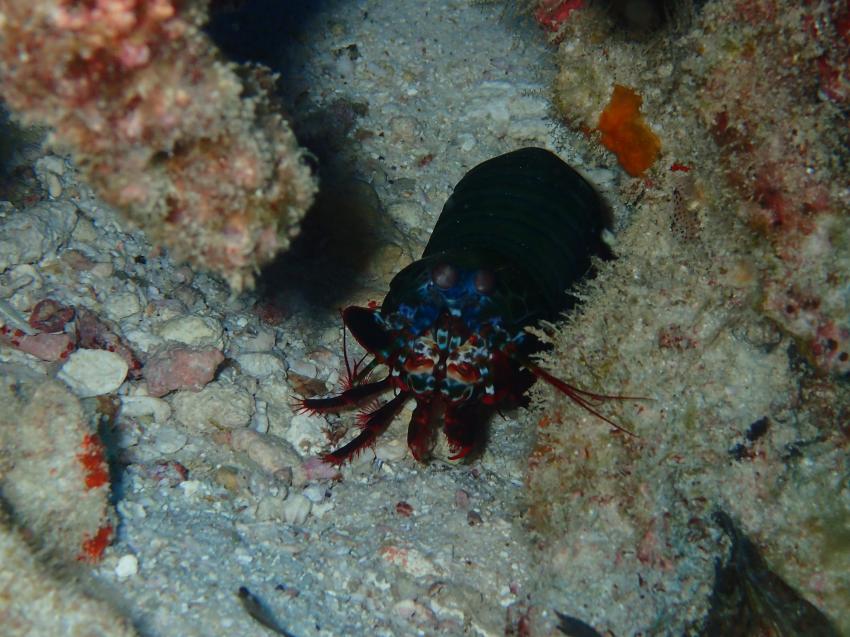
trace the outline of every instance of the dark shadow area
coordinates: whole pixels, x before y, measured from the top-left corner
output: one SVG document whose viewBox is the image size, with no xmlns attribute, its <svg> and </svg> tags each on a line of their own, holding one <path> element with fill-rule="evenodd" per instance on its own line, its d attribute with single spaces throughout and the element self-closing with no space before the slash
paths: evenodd
<svg viewBox="0 0 850 637">
<path fill-rule="evenodd" d="M 230 0 L 212 4 L 207 32 L 228 58 L 239 64 L 260 63 L 281 75 L 274 94 L 288 118 L 300 145 L 306 149 L 319 179 L 319 193 L 314 204 L 301 223 L 301 230 L 289 249 L 261 272 L 256 293 L 261 303 L 272 311 L 290 303 L 293 298 L 300 298 L 314 306 L 335 310 L 358 284 L 357 279 L 368 266 L 372 255 L 384 243 L 385 225 L 377 195 L 372 187 L 357 176 L 357 167 L 362 164 L 355 135 L 358 119 L 368 112 L 368 105 L 340 97 L 329 103 L 311 92 L 311 78 L 305 75 L 311 29 L 328 28 L 334 5 L 343 0 L 319 0 L 312 2 L 285 0 Z"/>
<path fill-rule="evenodd" d="M 0 101 L 0 200 L 11 202 L 15 207 L 23 208 L 39 200 L 43 195 L 31 165 L 41 153 L 41 145 L 47 130 L 39 127 L 24 128 L 14 122 L 4 104 Z"/>
<path fill-rule="evenodd" d="M 371 256 L 383 242 L 379 232 L 381 211 L 377 195 L 368 183 L 346 175 L 327 170 L 322 172 L 320 192 L 312 208 L 302 223 L 301 232 L 287 252 L 282 254 L 262 272 L 258 282 L 258 294 L 263 301 L 274 304 L 298 292 L 310 304 L 335 310 L 357 285 L 357 280 L 367 267 Z"/>
<path fill-rule="evenodd" d="M 260 63 L 277 72 L 284 72 L 292 58 L 293 44 L 299 40 L 301 34 L 316 14 L 323 13 L 338 0 L 314 0 L 307 2 L 300 0 L 220 0 L 210 5 L 210 18 L 205 30 L 228 58 L 238 63 Z"/>
</svg>

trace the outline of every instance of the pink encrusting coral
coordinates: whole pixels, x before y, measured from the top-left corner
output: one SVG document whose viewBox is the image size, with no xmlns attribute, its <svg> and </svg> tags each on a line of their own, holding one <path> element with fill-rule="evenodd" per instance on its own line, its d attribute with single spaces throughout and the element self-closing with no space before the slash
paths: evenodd
<svg viewBox="0 0 850 637">
<path fill-rule="evenodd" d="M 25 122 L 50 125 L 54 144 L 71 149 L 79 167 L 104 198 L 128 212 L 132 219 L 173 250 L 175 256 L 222 273 L 235 290 L 251 284 L 255 270 L 287 246 L 314 194 L 315 183 L 286 121 L 276 112 L 262 85 L 266 80 L 259 69 L 245 70 L 241 78 L 236 67 L 223 61 L 201 27 L 207 14 L 204 0 L 93 0 L 87 3 L 68 0 L 0 1 L 0 94 Z"/>
</svg>

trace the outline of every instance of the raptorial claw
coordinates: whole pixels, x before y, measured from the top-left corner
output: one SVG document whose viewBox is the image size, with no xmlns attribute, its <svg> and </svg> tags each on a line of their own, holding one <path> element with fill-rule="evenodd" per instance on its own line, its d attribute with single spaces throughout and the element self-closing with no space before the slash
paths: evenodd
<svg viewBox="0 0 850 637">
<path fill-rule="evenodd" d="M 332 413 L 350 407 L 356 406 L 368 399 L 391 388 L 390 378 L 385 379 L 352 387 L 335 396 L 323 398 L 304 398 L 293 402 L 293 408 L 299 413 Z"/>
<path fill-rule="evenodd" d="M 362 428 L 361 432 L 353 439 L 341 447 L 322 456 L 325 462 L 338 466 L 357 455 L 367 447 L 373 445 L 378 436 L 384 432 L 410 395 L 409 393 L 401 392 L 389 401 L 371 413 L 363 414 L 363 420 L 359 423 Z"/>
</svg>

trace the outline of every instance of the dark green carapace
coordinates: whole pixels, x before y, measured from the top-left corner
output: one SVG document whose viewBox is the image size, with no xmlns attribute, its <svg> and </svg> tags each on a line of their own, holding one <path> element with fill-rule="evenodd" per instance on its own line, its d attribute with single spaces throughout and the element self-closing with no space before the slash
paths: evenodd
<svg viewBox="0 0 850 637">
<path fill-rule="evenodd" d="M 611 220 L 608 209 L 594 189 L 581 175 L 552 153 L 544 149 L 529 147 L 499 156 L 477 165 L 462 178 L 445 204 L 421 258 L 399 273 L 390 284 L 390 290 L 383 304 L 384 312 L 392 312 L 402 303 L 415 301 L 411 297 L 430 276 L 434 266 L 442 262 L 466 269 L 490 271 L 494 274 L 495 285 L 491 295 L 504 323 L 514 327 L 528 325 L 540 319 L 552 319 L 572 306 L 574 301 L 568 291 L 590 271 L 592 256 L 607 257 L 611 255 L 600 236 Z"/>
</svg>

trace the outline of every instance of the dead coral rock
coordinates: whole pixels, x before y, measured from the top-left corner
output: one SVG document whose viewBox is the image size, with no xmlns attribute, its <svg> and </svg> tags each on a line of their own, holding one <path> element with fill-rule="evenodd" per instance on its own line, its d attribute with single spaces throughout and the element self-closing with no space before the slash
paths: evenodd
<svg viewBox="0 0 850 637">
<path fill-rule="evenodd" d="M 101 318 L 90 310 L 81 307 L 76 309 L 76 315 L 77 347 L 85 349 L 100 349 L 115 353 L 125 361 L 129 370 L 129 377 L 134 379 L 139 377 L 142 365 L 133 351 L 119 334 L 120 330 Z"/>
<path fill-rule="evenodd" d="M 77 396 L 82 397 L 100 396 L 114 392 L 121 386 L 127 376 L 128 368 L 127 363 L 119 354 L 105 350 L 81 349 L 70 355 L 57 376 L 61 380 L 65 382 Z"/>
<path fill-rule="evenodd" d="M 76 222 L 77 215 L 75 206 L 69 202 L 42 202 L 30 208 L 13 213 L 0 221 L 0 273 L 11 267 L 23 263 L 36 263 L 45 257 L 55 255 L 57 250 L 68 240 Z"/>
<path fill-rule="evenodd" d="M 36 556 L 20 531 L 9 524 L 5 516 L 0 522 L 0 597 L 3 601 L 3 636 L 8 637 L 28 637 L 34 635 L 49 635 L 57 637 L 79 637 L 85 635 L 96 635 L 100 637 L 132 637 L 137 634 L 130 626 L 130 622 L 106 603 L 89 597 L 72 581 L 61 581 Z"/>
<path fill-rule="evenodd" d="M 53 130 L 53 143 L 70 148 L 82 173 L 106 200 L 126 210 L 130 218 L 171 248 L 174 256 L 221 273 L 236 291 L 252 284 L 255 271 L 290 243 L 317 187 L 291 130 L 269 97 L 273 79 L 256 68 L 246 69 L 240 78 L 235 67 L 225 62 L 201 28 L 206 19 L 206 0 L 142 0 L 78 3 L 61 0 L 3 1 L 0 28 L 0 77 L 5 101 L 28 123 L 48 124 Z"/>
<path fill-rule="evenodd" d="M 33 535 L 37 543 L 64 561 L 98 559 L 111 539 L 114 514 L 108 502 L 109 482 L 103 448 L 76 397 L 60 382 L 18 374 L 0 377 L 0 487 L 15 519 Z"/>
<path fill-rule="evenodd" d="M 234 431 L 231 437 L 231 445 L 235 450 L 244 452 L 265 471 L 270 475 L 281 476 L 291 476 L 291 484 L 296 487 L 304 486 L 309 478 L 302 465 L 302 458 L 288 442 L 275 436 L 260 433 L 247 429 L 237 431 Z"/>
<path fill-rule="evenodd" d="M 179 346 L 173 346 L 153 354 L 144 367 L 144 376 L 150 396 L 160 397 L 176 389 L 187 389 L 198 391 L 213 380 L 217 368 L 225 359 L 221 351 L 215 348 L 195 348 Z"/>
<path fill-rule="evenodd" d="M 184 425 L 195 430 L 205 431 L 241 429 L 248 426 L 254 411 L 253 399 L 248 393 L 234 386 L 216 382 L 208 385 L 199 392 L 181 391 L 174 396 L 172 405 L 177 420 Z"/>
<path fill-rule="evenodd" d="M 32 335 L 20 334 L 12 332 L 5 334 L 0 329 L 0 342 L 5 342 L 20 350 L 44 361 L 53 362 L 66 359 L 74 347 L 74 340 L 70 335 L 63 333 L 56 334 L 44 333 Z"/>
</svg>

